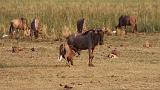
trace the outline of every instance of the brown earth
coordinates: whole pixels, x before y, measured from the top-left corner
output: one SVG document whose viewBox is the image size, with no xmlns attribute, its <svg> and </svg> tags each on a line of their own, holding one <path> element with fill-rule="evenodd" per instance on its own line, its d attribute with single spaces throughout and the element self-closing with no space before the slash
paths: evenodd
<svg viewBox="0 0 160 90">
<path fill-rule="evenodd" d="M 0 90 L 65 90 L 69 89 L 76 90 L 93 90 L 122 89 L 130 89 L 128 90 L 135 89 L 160 89 L 160 66 L 159 68 L 160 62 L 160 33 L 153 33 L 151 34 L 129 34 L 126 36 L 117 37 L 119 36 L 113 36 L 105 37 L 105 45 L 97 47 L 94 53 L 95 56 L 93 60 L 95 67 L 88 67 L 88 51 L 82 51 L 80 56 L 74 58 L 74 66 L 68 67 L 66 64 L 65 60 L 58 62 L 58 51 L 59 45 L 64 42 L 54 41 L 44 41 L 40 40 L 31 42 L 26 40 L 22 41 L 22 39 L 17 45 L 16 40 L 2 39 L 0 41 Z M 107 55 L 115 48 L 121 52 L 119 58 L 113 59 L 108 58 Z M 23 50 L 16 53 L 12 53 L 12 46 L 16 46 L 23 48 Z M 151 41 L 152 47 L 147 48 L 143 47 L 145 40 Z M 34 48 L 34 50 L 30 49 Z"/>
</svg>

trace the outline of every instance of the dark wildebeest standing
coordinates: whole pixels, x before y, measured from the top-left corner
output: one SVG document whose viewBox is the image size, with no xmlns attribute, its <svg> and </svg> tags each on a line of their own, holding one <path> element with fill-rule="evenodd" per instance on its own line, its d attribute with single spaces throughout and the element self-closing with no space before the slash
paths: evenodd
<svg viewBox="0 0 160 90">
<path fill-rule="evenodd" d="M 38 18 L 34 18 L 32 22 L 31 23 L 31 35 L 32 39 L 33 37 L 38 38 L 39 34 L 40 26 L 40 20 Z"/>
<path fill-rule="evenodd" d="M 79 51 L 88 49 L 89 55 L 89 64 L 87 65 L 91 66 L 95 66 L 92 64 L 92 60 L 94 56 L 93 57 L 93 52 L 95 48 L 95 46 L 99 45 L 98 44 L 102 45 L 103 44 L 103 40 L 104 32 L 101 30 L 96 30 L 92 29 L 90 30 L 89 30 L 79 35 L 72 35 L 67 38 L 67 43 L 72 50 L 73 50 L 80 55 Z"/>
<path fill-rule="evenodd" d="M 84 18 L 80 18 L 77 22 L 77 31 L 78 33 L 82 33 L 84 27 L 85 19 Z"/>
<path fill-rule="evenodd" d="M 25 30 L 23 31 L 28 30 L 29 30 L 27 22 L 27 19 L 23 18 L 19 18 L 21 19 L 15 19 L 11 20 L 10 24 L 9 35 L 13 36 L 14 35 L 20 30 Z"/>
<path fill-rule="evenodd" d="M 121 28 L 121 30 L 123 26 L 126 30 L 126 26 L 131 26 L 133 34 L 135 32 L 137 32 L 137 18 L 134 16 L 130 16 L 122 15 L 121 17 L 120 15 L 118 26 L 117 24 L 116 28 Z"/>
</svg>

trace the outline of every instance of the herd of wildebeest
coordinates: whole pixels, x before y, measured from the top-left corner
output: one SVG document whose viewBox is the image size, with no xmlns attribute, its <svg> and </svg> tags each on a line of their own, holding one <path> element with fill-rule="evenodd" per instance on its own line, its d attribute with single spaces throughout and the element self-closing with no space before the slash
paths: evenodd
<svg viewBox="0 0 160 90">
<path fill-rule="evenodd" d="M 101 28 L 100 29 L 94 28 L 93 28 L 86 30 L 83 28 L 84 26 L 85 19 L 83 18 L 79 18 L 77 22 L 77 32 L 71 34 L 66 37 L 66 42 L 60 45 L 59 50 L 59 59 L 60 61 L 63 57 L 66 60 L 68 65 L 73 65 L 73 57 L 75 56 L 79 56 L 81 50 L 88 50 L 89 56 L 89 61 L 88 65 L 90 66 L 94 66 L 92 63 L 92 61 L 94 57 L 93 53 L 96 46 L 98 45 L 102 45 L 103 43 L 103 39 L 105 32 L 105 30 Z M 31 26 L 29 26 L 26 18 L 18 18 L 20 19 L 15 19 L 11 20 L 10 25 L 9 33 L 9 37 L 13 38 L 17 33 L 17 32 L 22 31 L 24 32 L 26 36 L 29 36 L 32 41 L 33 37 L 35 39 L 39 37 L 39 31 L 41 27 L 40 22 L 41 21 L 37 18 L 34 18 L 30 25 Z M 135 16 L 131 16 L 123 15 L 119 17 L 118 24 L 119 25 L 115 26 L 116 30 L 118 28 L 122 30 L 126 30 L 126 26 L 131 26 L 133 34 L 135 32 L 137 32 L 137 20 Z"/>
</svg>

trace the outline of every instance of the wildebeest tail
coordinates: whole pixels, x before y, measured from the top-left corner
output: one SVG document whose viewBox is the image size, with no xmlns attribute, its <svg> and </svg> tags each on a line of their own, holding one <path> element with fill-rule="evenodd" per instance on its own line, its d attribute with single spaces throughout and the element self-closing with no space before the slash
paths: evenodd
<svg viewBox="0 0 160 90">
<path fill-rule="evenodd" d="M 66 53 L 65 44 L 61 44 L 59 48 L 59 58 L 58 58 L 60 62 L 63 56 L 64 59 L 65 57 L 64 56 Z"/>
</svg>

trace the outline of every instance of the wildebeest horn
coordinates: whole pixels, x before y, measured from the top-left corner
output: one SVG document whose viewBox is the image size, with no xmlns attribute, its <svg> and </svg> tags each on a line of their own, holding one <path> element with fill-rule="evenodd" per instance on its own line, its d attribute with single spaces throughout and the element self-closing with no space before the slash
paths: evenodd
<svg viewBox="0 0 160 90">
<path fill-rule="evenodd" d="M 58 57 L 58 61 L 61 61 L 62 59 L 62 55 L 61 55 Z"/>
</svg>

